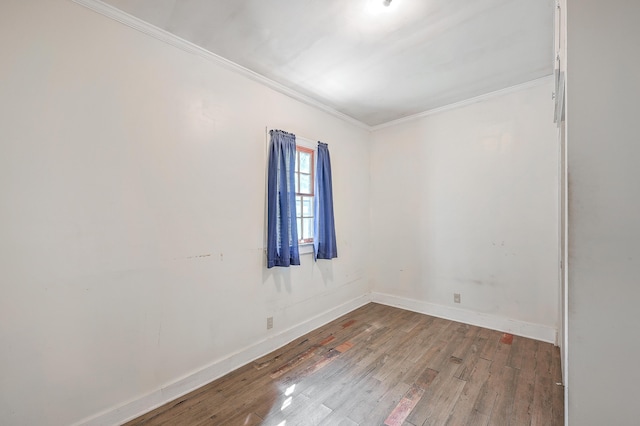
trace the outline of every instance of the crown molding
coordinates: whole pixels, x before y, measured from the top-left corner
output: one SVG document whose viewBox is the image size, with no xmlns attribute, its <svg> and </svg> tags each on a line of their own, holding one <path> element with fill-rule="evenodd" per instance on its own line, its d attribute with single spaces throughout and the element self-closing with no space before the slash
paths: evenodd
<svg viewBox="0 0 640 426">
<path fill-rule="evenodd" d="M 413 115 L 408 116 L 370 127 L 371 132 L 386 128 L 395 126 L 409 122 L 418 120 L 422 118 L 443 112 L 467 106 L 484 101 L 516 92 L 549 83 L 555 78 L 551 73 L 550 75 L 505 88 L 453 103 L 421 112 Z"/>
<path fill-rule="evenodd" d="M 99 0 L 71 0 L 76 3 L 136 30 L 168 44 L 211 61 L 225 68 L 236 72 L 254 81 L 301 102 L 316 108 L 357 127 L 371 132 L 418 120 L 425 117 L 447 111 L 463 107 L 504 95 L 544 84 L 552 80 L 554 75 L 547 76 L 457 102 L 432 109 L 377 125 L 371 126 L 310 97 L 209 51 L 195 44 L 166 31 Z"/>
<path fill-rule="evenodd" d="M 177 36 L 99 0 L 72 0 L 72 1 L 129 27 L 182 50 L 199 56 L 246 77 L 294 99 L 321 110 L 333 116 L 365 130 L 371 130 L 371 126 L 364 123 L 312 98 L 231 61 Z"/>
</svg>

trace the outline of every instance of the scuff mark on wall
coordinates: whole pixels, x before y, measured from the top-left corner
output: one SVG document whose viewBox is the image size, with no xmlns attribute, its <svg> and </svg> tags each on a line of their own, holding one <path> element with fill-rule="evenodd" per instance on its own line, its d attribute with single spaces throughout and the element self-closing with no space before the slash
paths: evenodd
<svg viewBox="0 0 640 426">
<path fill-rule="evenodd" d="M 203 254 L 199 255 L 195 255 L 182 258 L 176 258 L 173 260 L 175 260 L 194 259 L 210 257 L 213 256 L 210 254 Z"/>
</svg>

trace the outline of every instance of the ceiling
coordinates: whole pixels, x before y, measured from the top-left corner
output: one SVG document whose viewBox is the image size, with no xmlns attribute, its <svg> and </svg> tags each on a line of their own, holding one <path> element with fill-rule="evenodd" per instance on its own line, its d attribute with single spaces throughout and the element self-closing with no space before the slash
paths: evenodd
<svg viewBox="0 0 640 426">
<path fill-rule="evenodd" d="M 103 2 L 199 46 L 370 126 L 378 125 L 550 75 L 553 71 L 554 0 L 394 0 L 385 8 L 380 0 L 104 0 Z"/>
</svg>

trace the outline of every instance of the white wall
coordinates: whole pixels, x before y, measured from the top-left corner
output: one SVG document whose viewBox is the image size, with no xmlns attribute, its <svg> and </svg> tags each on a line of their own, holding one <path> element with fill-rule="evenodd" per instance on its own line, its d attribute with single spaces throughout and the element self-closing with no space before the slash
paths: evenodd
<svg viewBox="0 0 640 426">
<path fill-rule="evenodd" d="M 367 143 L 368 132 L 285 96 L 193 54 L 186 53 L 68 1 L 3 0 L 0 10 L 0 222 L 0 269 L 2 273 L 0 307 L 0 425 L 66 425 L 143 396 L 267 338 L 324 313 L 367 293 L 368 229 L 369 188 Z M 265 270 L 263 255 L 265 171 L 265 125 L 328 142 L 332 153 L 339 259 L 315 264 L 307 254 L 300 268 Z M 274 316 L 275 329 L 266 331 L 266 316 Z"/>
<path fill-rule="evenodd" d="M 552 78 L 539 85 L 488 99 L 481 102 L 428 116 L 420 120 L 375 131 L 371 154 L 372 256 L 373 291 L 389 295 L 401 305 L 412 306 L 417 310 L 442 312 L 455 318 L 492 324 L 522 334 L 547 333 L 553 341 L 558 324 L 558 152 L 557 131 L 553 123 Z M 453 293 L 461 293 L 461 304 L 453 304 Z"/>
<path fill-rule="evenodd" d="M 640 14 L 640 3 L 633 1 L 568 0 L 567 23 L 567 126 L 569 195 L 569 425 L 583 426 L 608 424 L 623 425 L 639 424 L 637 411 L 640 351 L 638 301 L 640 297 L 640 147 L 638 133 L 638 101 L 640 93 L 638 42 L 640 35 L 637 19 Z"/>
<path fill-rule="evenodd" d="M 0 7 L 0 237 L 0 290 L 0 423 L 9 425 L 68 424 L 98 415 L 97 422 L 122 418 L 162 401 L 242 362 L 237 353 L 250 354 L 275 344 L 363 299 L 369 290 L 448 309 L 460 307 L 471 316 L 498 319 L 493 324 L 523 324 L 522 330 L 557 328 L 557 151 L 549 83 L 382 130 L 370 133 L 272 90 L 201 57 L 179 50 L 65 0 L 5 0 Z M 265 270 L 263 256 L 266 125 L 328 142 L 332 153 L 339 259 L 316 264 L 306 255 L 300 268 Z M 462 292 L 462 305 L 452 304 L 452 293 Z M 266 331 L 267 316 L 274 316 L 275 329 Z"/>
</svg>

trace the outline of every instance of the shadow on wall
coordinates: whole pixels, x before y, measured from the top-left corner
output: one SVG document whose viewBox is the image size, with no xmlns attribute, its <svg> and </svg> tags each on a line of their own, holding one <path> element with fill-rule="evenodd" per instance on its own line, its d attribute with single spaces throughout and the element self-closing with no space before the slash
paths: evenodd
<svg viewBox="0 0 640 426">
<path fill-rule="evenodd" d="M 287 267 L 280 267 L 266 268 L 266 259 L 263 258 L 262 279 L 263 285 L 271 280 L 272 280 L 278 292 L 285 291 L 290 294 L 292 293 L 292 268 L 304 268 L 304 265 Z M 305 259 L 301 262 L 309 261 L 312 262 L 310 274 L 309 278 L 312 279 L 316 270 L 320 272 L 325 287 L 334 281 L 333 261 L 329 260 L 324 260 L 314 261 L 311 257 L 307 260 L 305 255 Z"/>
<path fill-rule="evenodd" d="M 333 267 L 333 262 L 330 260 L 319 260 L 314 264 L 320 272 L 322 276 L 324 284 L 326 288 L 329 282 L 333 282 L 334 278 Z"/>
<path fill-rule="evenodd" d="M 275 267 L 268 269 L 266 266 L 266 257 L 263 262 L 262 274 L 262 278 L 263 284 L 267 283 L 271 278 L 276 288 L 279 293 L 280 293 L 284 290 L 291 295 L 292 291 L 291 267 Z"/>
</svg>

